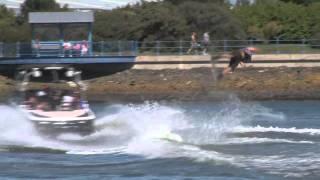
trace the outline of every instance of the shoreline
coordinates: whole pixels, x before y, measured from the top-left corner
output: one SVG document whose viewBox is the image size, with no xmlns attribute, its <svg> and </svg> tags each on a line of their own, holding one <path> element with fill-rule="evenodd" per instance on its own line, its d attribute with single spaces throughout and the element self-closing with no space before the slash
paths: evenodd
<svg viewBox="0 0 320 180">
<path fill-rule="evenodd" d="M 86 81 L 90 85 L 87 94 L 88 101 L 103 102 L 129 102 L 152 101 L 221 101 L 229 99 L 233 96 L 245 101 L 260 100 L 320 100 L 320 67 L 297 67 L 293 68 L 285 67 L 278 67 L 258 68 L 254 67 L 238 68 L 234 73 L 227 75 L 220 80 L 216 80 L 215 73 L 223 70 L 218 68 L 215 69 L 203 67 L 184 70 L 178 69 L 148 70 L 131 69 L 108 76 L 98 78 Z M 0 100 L 5 101 L 14 90 L 14 82 L 4 77 L 0 77 Z"/>
</svg>

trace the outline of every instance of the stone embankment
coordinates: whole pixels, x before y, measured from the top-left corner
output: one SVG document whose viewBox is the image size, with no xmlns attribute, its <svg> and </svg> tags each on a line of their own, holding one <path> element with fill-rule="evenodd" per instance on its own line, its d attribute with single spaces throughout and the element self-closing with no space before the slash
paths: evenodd
<svg viewBox="0 0 320 180">
<path fill-rule="evenodd" d="M 227 98 L 231 95 L 235 95 L 242 99 L 249 100 L 297 99 L 320 99 L 320 55 L 316 54 L 282 54 L 280 55 L 257 55 L 253 56 L 253 63 L 247 64 L 246 68 L 238 68 L 234 73 L 217 80 L 217 76 L 228 63 L 228 55 L 208 56 L 145 56 L 137 58 L 137 64 L 130 70 L 90 81 L 91 85 L 91 89 L 89 95 L 92 99 L 119 100 L 222 100 Z"/>
</svg>

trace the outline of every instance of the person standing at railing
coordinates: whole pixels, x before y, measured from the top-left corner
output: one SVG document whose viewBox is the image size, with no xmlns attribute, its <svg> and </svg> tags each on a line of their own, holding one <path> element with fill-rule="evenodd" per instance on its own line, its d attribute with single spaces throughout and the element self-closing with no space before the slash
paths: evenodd
<svg viewBox="0 0 320 180">
<path fill-rule="evenodd" d="M 81 46 L 81 56 L 86 56 L 88 53 L 88 45 L 87 41 L 83 40 Z"/>
<path fill-rule="evenodd" d="M 225 75 L 229 73 L 233 73 L 235 69 L 236 69 L 239 64 L 242 66 L 244 66 L 246 62 L 247 63 L 252 61 L 252 54 L 257 51 L 257 49 L 253 47 L 249 47 L 241 49 L 232 52 L 228 67 L 223 70 L 222 74 Z"/>
<path fill-rule="evenodd" d="M 73 55 L 76 56 L 80 56 L 81 54 L 81 44 L 79 43 L 75 43 L 77 44 L 73 45 L 72 49 L 73 51 Z"/>
<path fill-rule="evenodd" d="M 32 45 L 33 51 L 36 57 L 39 57 L 40 55 L 39 50 L 40 52 L 40 45 L 41 47 L 39 39 L 36 39 L 33 43 Z"/>
<path fill-rule="evenodd" d="M 72 55 L 72 46 L 71 42 L 64 42 L 63 45 L 64 56 L 68 56 L 71 57 Z"/>
<path fill-rule="evenodd" d="M 195 51 L 195 54 L 198 54 L 198 47 L 197 36 L 196 32 L 192 32 L 191 39 L 191 45 L 188 51 L 187 50 L 187 54 L 189 54 L 194 51 Z"/>
<path fill-rule="evenodd" d="M 202 53 L 203 55 L 207 55 L 208 53 L 208 49 L 210 42 L 210 36 L 208 32 L 206 32 L 203 34 L 203 38 L 202 43 L 203 49 Z"/>
</svg>

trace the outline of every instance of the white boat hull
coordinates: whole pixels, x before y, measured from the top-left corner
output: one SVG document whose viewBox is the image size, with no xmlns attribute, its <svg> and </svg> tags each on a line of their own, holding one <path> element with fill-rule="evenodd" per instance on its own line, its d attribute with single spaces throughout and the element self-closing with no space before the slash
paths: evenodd
<svg viewBox="0 0 320 180">
<path fill-rule="evenodd" d="M 46 134 L 53 135 L 61 133 L 75 133 L 83 135 L 88 135 L 94 131 L 94 126 L 93 122 L 96 118 L 93 112 L 89 109 L 85 109 L 69 111 L 52 111 L 30 110 L 26 109 L 22 107 L 22 110 L 26 116 L 28 120 L 32 122 L 35 126 L 41 133 Z"/>
</svg>

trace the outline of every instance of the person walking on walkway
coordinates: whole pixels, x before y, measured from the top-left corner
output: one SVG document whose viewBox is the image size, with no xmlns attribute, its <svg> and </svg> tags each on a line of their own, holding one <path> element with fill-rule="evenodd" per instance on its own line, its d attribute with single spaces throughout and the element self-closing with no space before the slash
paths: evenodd
<svg viewBox="0 0 320 180">
<path fill-rule="evenodd" d="M 202 54 L 204 55 L 208 55 L 208 49 L 210 42 L 210 36 L 208 32 L 206 32 L 203 34 L 203 38 L 202 43 L 203 49 Z"/>
<path fill-rule="evenodd" d="M 196 55 L 197 53 L 198 55 L 198 49 L 197 36 L 196 32 L 192 32 L 191 39 L 191 45 L 188 51 L 187 50 L 187 54 L 189 54 L 194 51 Z"/>
</svg>

